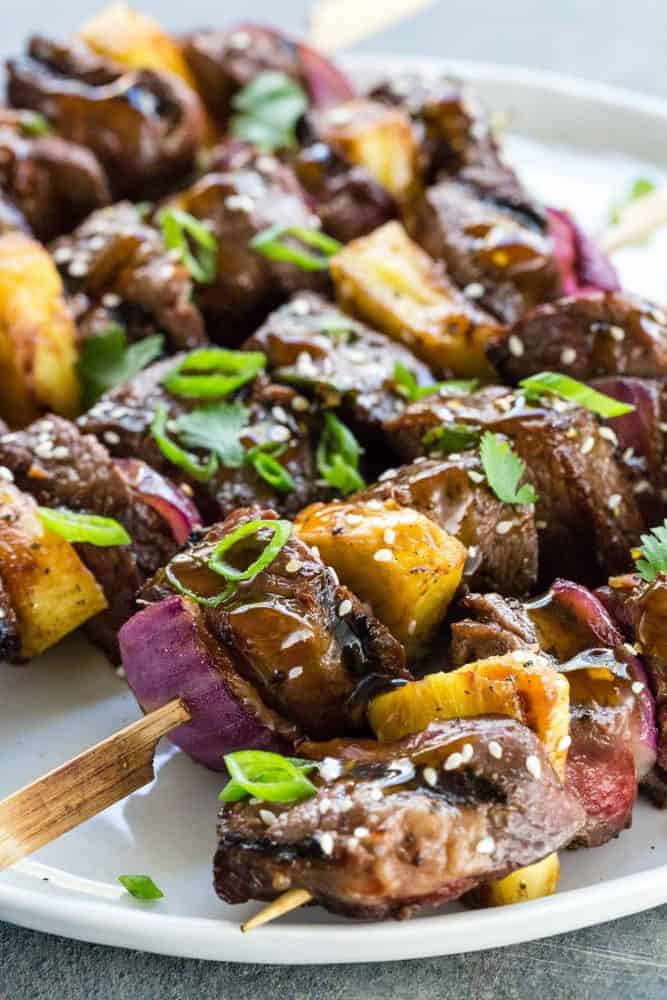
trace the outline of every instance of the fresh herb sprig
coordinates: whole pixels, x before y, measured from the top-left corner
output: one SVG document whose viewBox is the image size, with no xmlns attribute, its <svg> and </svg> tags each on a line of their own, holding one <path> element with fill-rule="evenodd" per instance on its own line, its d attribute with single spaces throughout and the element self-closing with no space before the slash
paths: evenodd
<svg viewBox="0 0 667 1000">
<path fill-rule="evenodd" d="M 480 458 L 488 484 L 498 498 L 505 503 L 515 505 L 535 503 L 537 495 L 531 484 L 525 482 L 519 489 L 519 482 L 525 474 L 525 464 L 513 450 L 509 442 L 499 435 L 486 431 L 481 439 Z"/>
<path fill-rule="evenodd" d="M 149 336 L 132 344 L 128 344 L 125 329 L 118 324 L 111 324 L 104 332 L 84 339 L 77 368 L 81 389 L 83 409 L 89 409 L 103 393 L 132 378 L 163 353 L 164 337 L 159 334 Z"/>
<path fill-rule="evenodd" d="M 660 572 L 667 572 L 667 518 L 661 526 L 653 527 L 650 533 L 642 535 L 640 539 L 641 547 L 633 552 L 633 557 L 635 561 L 637 571 L 645 582 L 654 582 Z"/>
<path fill-rule="evenodd" d="M 293 148 L 296 144 L 296 124 L 308 106 L 308 98 L 300 84 L 282 72 L 274 71 L 265 71 L 258 74 L 233 97 L 232 106 L 235 113 L 230 120 L 230 131 L 235 137 L 251 144 L 263 151 L 270 152 L 285 148 Z"/>
</svg>

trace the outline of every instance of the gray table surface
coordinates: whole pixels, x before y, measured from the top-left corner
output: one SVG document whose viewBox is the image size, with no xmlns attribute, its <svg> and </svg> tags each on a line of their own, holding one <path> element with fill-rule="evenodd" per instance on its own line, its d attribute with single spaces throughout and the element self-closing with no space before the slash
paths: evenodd
<svg viewBox="0 0 667 1000">
<path fill-rule="evenodd" d="M 225 998 L 256 1000 L 270 995 L 299 1000 L 372 1000 L 385 997 L 429 999 L 449 995 L 472 1000 L 511 1000 L 533 997 L 543 1000 L 657 1000 L 667 995 L 667 906 L 630 918 L 574 933 L 502 950 L 446 958 L 377 965 L 311 967 L 275 967 L 210 963 L 166 958 L 84 944 L 0 924 L 0 1000 L 72 1000 L 93 997 L 97 1000 L 177 1000 Z M 667 5 L 656 0 L 442 0 L 434 6 L 364 45 L 368 49 L 436 55 L 520 64 L 587 77 L 667 96 L 667 61 L 664 57 Z M 298 31 L 308 4 L 302 0 L 225 0 L 225 4 L 206 0 L 153 0 L 139 4 L 176 29 L 241 17 L 272 20 Z M 48 31 L 43 0 L 21 0 L 20 4 L 2 1 L 6 14 L 0 46 L 5 53 L 18 51 L 27 32 Z M 60 0 L 51 33 L 64 35 L 99 6 L 86 0 Z"/>
</svg>

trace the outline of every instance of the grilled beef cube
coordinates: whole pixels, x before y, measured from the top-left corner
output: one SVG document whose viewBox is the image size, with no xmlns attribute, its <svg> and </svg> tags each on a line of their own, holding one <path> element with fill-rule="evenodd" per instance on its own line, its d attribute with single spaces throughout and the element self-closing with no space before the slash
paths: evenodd
<svg viewBox="0 0 667 1000">
<path fill-rule="evenodd" d="M 260 73 L 270 71 L 285 74 L 301 84 L 314 105 L 324 105 L 350 99 L 355 91 L 343 74 L 323 55 L 303 42 L 291 38 L 275 28 L 254 24 L 243 23 L 224 30 L 200 30 L 187 35 L 183 41 L 183 53 L 207 106 L 220 125 L 225 127 L 232 108 L 232 97 Z"/>
<path fill-rule="evenodd" d="M 247 800 L 224 806 L 219 815 L 219 842 L 214 864 L 215 889 L 226 902 L 239 903 L 251 899 L 271 899 L 288 889 L 304 889 L 329 910 L 362 919 L 406 918 L 424 907 L 457 898 L 483 880 L 497 878 L 541 858 L 572 840 L 584 818 L 577 800 L 561 786 L 542 746 L 531 731 L 512 719 L 477 718 L 432 725 L 424 732 L 396 743 L 332 741 L 328 744 L 307 744 L 298 752 L 326 760 L 322 770 L 309 775 L 318 790 L 313 797 L 295 804 L 271 803 L 273 817 Z M 469 762 L 454 770 L 445 763 L 467 743 L 474 750 Z M 504 748 L 501 762 L 488 751 L 493 740 Z M 529 772 L 525 760 L 535 758 L 535 766 Z"/>
<path fill-rule="evenodd" d="M 246 409 L 246 422 L 240 432 L 240 442 L 244 449 L 272 442 L 285 447 L 274 456 L 292 476 L 296 487 L 285 493 L 275 491 L 246 460 L 237 468 L 228 468 L 221 464 L 211 479 L 203 483 L 165 457 L 151 431 L 157 407 L 164 406 L 171 421 L 201 405 L 201 401 L 190 401 L 169 395 L 161 381 L 176 366 L 182 355 L 151 366 L 132 379 L 107 393 L 86 413 L 79 418 L 78 426 L 85 433 L 93 434 L 103 442 L 114 456 L 139 458 L 176 482 L 183 483 L 194 493 L 198 507 L 209 521 L 222 517 L 239 506 L 255 503 L 269 504 L 281 513 L 291 515 L 322 495 L 316 484 L 314 428 L 307 400 L 289 387 L 273 384 L 262 376 L 243 390 L 238 399 Z M 200 457 L 206 453 L 193 449 Z"/>
<path fill-rule="evenodd" d="M 459 179 L 446 177 L 428 189 L 415 204 L 410 227 L 413 237 L 435 259 L 443 261 L 452 280 L 468 296 L 503 323 L 514 323 L 530 308 L 557 297 L 561 292 L 559 274 L 551 242 L 543 227 L 492 196 Z"/>
<path fill-rule="evenodd" d="M 248 245 L 254 237 L 273 226 L 300 227 L 319 230 L 319 219 L 309 210 L 304 193 L 291 170 L 270 157 L 256 159 L 254 164 L 232 171 L 206 174 L 172 200 L 175 206 L 209 223 L 218 245 L 217 273 L 213 281 L 199 287 L 198 302 L 209 318 L 215 339 L 219 322 L 227 344 L 237 328 L 246 333 L 262 320 L 270 309 L 291 292 L 302 289 L 325 289 L 328 282 L 325 271 L 305 271 L 293 263 L 270 259 Z"/>
<path fill-rule="evenodd" d="M 30 128 L 35 117 L 28 112 L 0 109 L 0 188 L 22 216 L 30 230 L 45 243 L 72 229 L 91 212 L 109 203 L 110 195 L 106 175 L 95 155 L 84 147 L 53 135 L 31 135 Z"/>
<path fill-rule="evenodd" d="M 592 292 L 540 306 L 528 314 L 509 330 L 505 337 L 491 345 L 488 352 L 504 378 L 513 383 L 520 379 L 545 370 L 559 371 L 583 381 L 606 375 L 619 375 L 663 379 L 667 373 L 667 316 L 660 308 L 627 293 Z"/>
<path fill-rule="evenodd" d="M 482 473 L 478 457 L 471 452 L 450 458 L 417 459 L 414 463 L 385 472 L 379 481 L 357 496 L 382 501 L 391 498 L 402 506 L 413 508 L 428 516 L 446 531 L 459 539 L 468 549 L 469 557 L 464 572 L 464 581 L 472 588 L 491 589 L 510 594 L 521 595 L 531 590 L 537 579 L 538 552 L 534 513 L 530 507 L 513 508 L 500 501 L 490 489 Z M 509 526 L 501 539 L 497 531 L 498 525 Z"/>
<path fill-rule="evenodd" d="M 526 405 L 522 395 L 500 386 L 491 386 L 466 396 L 441 393 L 409 405 L 401 415 L 385 423 L 385 434 L 405 459 L 412 459 L 429 451 L 427 432 L 445 425 L 462 424 L 508 436 L 526 466 L 526 478 L 535 486 L 537 493 L 536 516 L 540 542 L 540 569 L 552 578 L 557 573 L 575 578 L 595 580 L 628 567 L 631 547 L 637 543 L 643 522 L 632 488 L 616 456 L 614 445 L 602 435 L 596 418 L 588 411 L 558 400 L 533 407 Z"/>
<path fill-rule="evenodd" d="M 204 139 L 206 122 L 203 107 L 197 96 L 178 76 L 149 69 L 128 70 L 96 55 L 81 42 L 74 40 L 63 46 L 39 37 L 29 41 L 28 57 L 8 62 L 8 96 L 12 106 L 40 111 L 63 138 L 87 147 L 95 154 L 107 171 L 114 197 L 154 198 L 187 174 L 193 166 L 197 149 Z"/>
<path fill-rule="evenodd" d="M 246 349 L 263 351 L 267 356 L 269 369 L 276 380 L 289 383 L 331 408 L 341 407 L 362 430 L 378 433 L 384 420 L 401 412 L 405 404 L 405 398 L 396 379 L 396 364 L 411 372 L 418 386 L 433 385 L 433 379 L 427 366 L 413 355 L 411 351 L 382 334 L 349 317 L 325 298 L 311 293 L 300 293 L 288 303 L 272 313 L 263 325 L 245 344 Z"/>
<path fill-rule="evenodd" d="M 70 235 L 60 239 L 53 245 L 53 256 L 61 271 L 82 336 L 104 333 L 112 323 L 118 323 L 125 327 L 130 339 L 139 339 L 151 333 L 165 332 L 174 349 L 190 348 L 206 341 L 202 316 L 193 301 L 193 286 L 187 268 L 173 260 L 157 230 L 143 220 L 135 207 L 129 202 L 118 202 L 112 206 L 95 212 Z"/>
<path fill-rule="evenodd" d="M 135 595 L 140 585 L 173 555 L 178 546 L 167 523 L 157 511 L 138 500 L 136 494 L 103 445 L 92 436 L 81 434 L 71 422 L 51 415 L 36 422 L 24 430 L 0 436 L 0 463 L 12 472 L 18 488 L 33 496 L 41 505 L 91 513 L 116 519 L 126 528 L 132 540 L 132 545 L 102 548 L 86 543 L 76 545 L 77 551 L 104 591 L 110 608 L 87 623 L 89 634 L 117 662 L 117 631 L 135 610 Z"/>
<path fill-rule="evenodd" d="M 231 595 L 216 607 L 202 607 L 204 621 L 211 634 L 230 651 L 240 673 L 255 686 L 265 703 L 314 738 L 328 738 L 341 733 L 354 733 L 365 727 L 364 706 L 354 695 L 361 681 L 377 675 L 389 686 L 393 679 L 409 679 L 403 647 L 356 597 L 339 583 L 314 551 L 292 534 L 270 565 L 249 581 L 239 581 Z M 173 577 L 191 593 L 207 597 L 220 593 L 226 582 L 206 565 L 216 544 L 247 522 L 277 518 L 274 512 L 255 507 L 238 509 L 171 561 L 168 577 L 162 569 L 141 593 L 144 599 L 155 602 L 174 592 Z M 254 559 L 272 535 L 266 527 L 234 547 L 234 557 L 243 565 Z"/>
<path fill-rule="evenodd" d="M 527 195 L 513 170 L 502 161 L 497 144 L 483 110 L 473 96 L 458 83 L 447 78 L 408 74 L 381 83 L 371 91 L 371 98 L 404 108 L 411 117 L 419 145 L 421 168 L 428 183 L 432 183 L 442 171 L 459 177 L 511 208 L 521 212 L 539 225 L 545 225 L 544 212 Z"/>
<path fill-rule="evenodd" d="M 536 629 L 522 602 L 493 593 L 470 593 L 460 603 L 462 610 L 467 616 L 451 625 L 450 659 L 453 666 L 458 667 L 484 659 L 502 656 L 517 650 L 525 649 L 539 651 L 540 647 Z"/>
</svg>

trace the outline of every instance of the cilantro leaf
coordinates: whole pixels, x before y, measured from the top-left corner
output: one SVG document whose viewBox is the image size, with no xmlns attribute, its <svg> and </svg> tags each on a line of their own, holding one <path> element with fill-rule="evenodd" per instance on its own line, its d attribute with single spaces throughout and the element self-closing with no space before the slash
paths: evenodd
<svg viewBox="0 0 667 1000">
<path fill-rule="evenodd" d="M 470 425 L 454 423 L 448 423 L 432 429 L 424 435 L 422 442 L 431 452 L 449 453 L 467 450 L 473 448 L 479 443 L 481 428 L 475 425 Z"/>
<path fill-rule="evenodd" d="M 633 553 L 638 573 L 647 582 L 654 582 L 659 572 L 667 572 L 667 518 L 663 524 L 652 529 L 650 533 L 641 536 L 641 548 Z"/>
<path fill-rule="evenodd" d="M 149 875 L 120 875 L 118 880 L 134 898 L 145 901 L 148 900 L 155 900 L 163 898 L 164 894 Z"/>
<path fill-rule="evenodd" d="M 295 127 L 308 105 L 307 95 L 301 85 L 282 72 L 265 71 L 258 74 L 236 94 L 231 104 L 236 114 L 231 118 L 230 129 L 233 136 L 252 144 L 262 150 L 269 152 L 284 148 L 290 148 L 296 145 Z"/>
<path fill-rule="evenodd" d="M 532 485 L 527 483 L 517 489 L 519 482 L 525 472 L 525 464 L 516 454 L 508 441 L 504 440 L 497 434 L 486 432 L 481 439 L 480 456 L 488 484 L 499 499 L 507 504 L 523 504 L 534 503 L 537 497 Z"/>
<path fill-rule="evenodd" d="M 656 188 L 655 183 L 649 179 L 644 177 L 638 177 L 633 183 L 628 191 L 623 198 L 616 200 L 612 205 L 610 213 L 610 222 L 615 225 L 619 223 L 621 214 L 626 207 L 633 202 L 653 192 Z"/>
<path fill-rule="evenodd" d="M 103 393 L 134 376 L 162 354 L 164 337 L 158 333 L 128 345 L 125 330 L 118 324 L 111 324 L 105 332 L 89 337 L 84 341 L 77 367 L 77 371 L 81 387 L 83 409 L 89 409 Z"/>
<path fill-rule="evenodd" d="M 247 409 L 238 403 L 219 403 L 195 409 L 178 417 L 175 422 L 175 431 L 180 441 L 188 448 L 201 448 L 218 457 L 223 465 L 228 468 L 238 468 L 243 464 L 245 452 L 240 441 L 240 434 L 247 421 Z"/>
</svg>

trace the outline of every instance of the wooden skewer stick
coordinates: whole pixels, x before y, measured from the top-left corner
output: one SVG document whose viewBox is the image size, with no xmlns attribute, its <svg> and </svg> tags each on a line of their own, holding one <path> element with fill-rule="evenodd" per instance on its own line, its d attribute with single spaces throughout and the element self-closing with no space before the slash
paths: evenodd
<svg viewBox="0 0 667 1000">
<path fill-rule="evenodd" d="M 153 780 L 153 759 L 156 746 L 160 738 L 191 718 L 188 708 L 180 699 L 175 699 L 118 732 L 0 802 L 0 870 L 7 868 Z"/>
<path fill-rule="evenodd" d="M 608 252 L 612 252 L 624 246 L 639 243 L 646 239 L 657 229 L 667 225 L 667 185 L 637 199 L 629 204 L 622 210 L 618 222 L 607 230 L 600 241 L 602 248 Z"/>
<path fill-rule="evenodd" d="M 312 900 L 312 896 L 309 891 L 302 889 L 293 889 L 286 892 L 270 903 L 248 920 L 241 924 L 241 932 L 247 932 L 276 919 Z"/>
<path fill-rule="evenodd" d="M 354 44 L 365 38 L 382 31 L 399 21 L 431 5 L 435 0 L 385 0 L 381 3 L 360 3 L 356 0 L 316 0 L 308 14 L 308 39 L 314 46 L 329 53 Z"/>
</svg>

